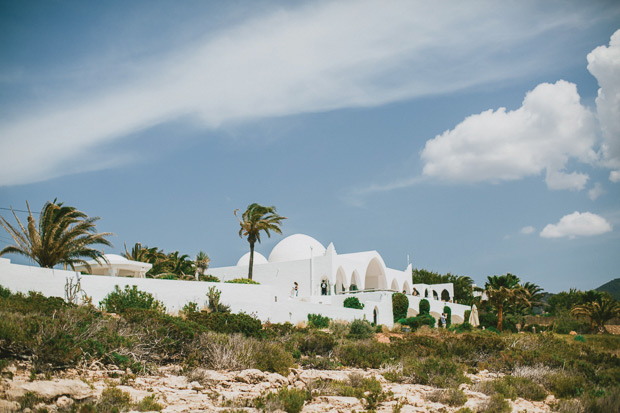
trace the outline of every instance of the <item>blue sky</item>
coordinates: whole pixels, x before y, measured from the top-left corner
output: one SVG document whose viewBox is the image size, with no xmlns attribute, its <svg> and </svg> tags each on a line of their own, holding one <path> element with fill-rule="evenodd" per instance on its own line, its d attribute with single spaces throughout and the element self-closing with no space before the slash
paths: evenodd
<svg viewBox="0 0 620 413">
<path fill-rule="evenodd" d="M 620 53 L 620 5 L 612 1 L 427 2 L 401 1 L 274 2 L 270 1 L 2 2 L 0 11 L 0 206 L 24 209 L 26 199 L 35 210 L 55 198 L 100 218 L 99 230 L 113 232 L 114 253 L 136 242 L 191 254 L 204 250 L 211 256 L 213 266 L 233 265 L 249 246 L 239 236 L 233 210 L 255 202 L 274 206 L 286 217 L 283 234 L 305 233 L 343 252 L 377 249 L 390 267 L 405 268 L 408 254 L 415 267 L 470 276 L 480 285 L 490 275 L 511 272 L 554 293 L 572 287 L 589 290 L 620 276 Z M 282 236 L 265 239 L 257 250 L 266 256 Z M 7 234 L 0 234 L 0 247 L 9 241 Z"/>
</svg>

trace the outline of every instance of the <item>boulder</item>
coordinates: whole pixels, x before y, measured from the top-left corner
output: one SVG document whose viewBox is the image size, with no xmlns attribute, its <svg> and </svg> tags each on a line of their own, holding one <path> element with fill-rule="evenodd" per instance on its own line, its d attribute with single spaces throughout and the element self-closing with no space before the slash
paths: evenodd
<svg viewBox="0 0 620 413">
<path fill-rule="evenodd" d="M 47 400 L 52 400 L 62 396 L 67 396 L 73 399 L 82 400 L 88 398 L 93 397 L 94 392 L 89 385 L 80 380 L 70 379 L 59 379 L 61 380 L 45 381 L 23 382 L 17 381 L 11 383 L 9 388 L 6 392 L 7 399 L 12 400 L 17 400 L 28 392 L 34 393 L 41 398 Z"/>
<path fill-rule="evenodd" d="M 241 382 L 248 384 L 255 384 L 264 381 L 266 374 L 258 369 L 248 369 L 240 372 L 236 375 L 235 380 Z"/>
<path fill-rule="evenodd" d="M 19 411 L 20 407 L 20 404 L 15 401 L 12 401 L 0 399 L 0 412 L 15 412 Z"/>
</svg>

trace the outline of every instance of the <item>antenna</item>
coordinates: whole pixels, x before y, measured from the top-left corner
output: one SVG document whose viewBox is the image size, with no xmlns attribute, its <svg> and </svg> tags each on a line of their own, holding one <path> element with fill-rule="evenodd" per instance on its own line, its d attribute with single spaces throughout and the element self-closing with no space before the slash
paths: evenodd
<svg viewBox="0 0 620 413">
<path fill-rule="evenodd" d="M 411 265 L 410 264 L 410 257 L 408 253 L 407 255 L 407 266 Z"/>
</svg>

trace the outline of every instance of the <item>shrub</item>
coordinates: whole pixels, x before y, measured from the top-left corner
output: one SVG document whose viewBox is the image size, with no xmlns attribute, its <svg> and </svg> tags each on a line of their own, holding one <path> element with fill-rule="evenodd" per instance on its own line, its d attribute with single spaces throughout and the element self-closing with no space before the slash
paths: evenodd
<svg viewBox="0 0 620 413">
<path fill-rule="evenodd" d="M 407 317 L 407 313 L 409 306 L 409 301 L 406 295 L 402 293 L 393 293 L 392 296 L 393 318 L 394 322 Z"/>
<path fill-rule="evenodd" d="M 270 393 L 263 399 L 261 396 L 255 403 L 256 407 L 265 411 L 283 410 L 288 413 L 297 413 L 301 412 L 305 401 L 311 398 L 307 391 L 300 390 L 293 388 L 289 389 L 283 386 L 277 393 Z"/>
<path fill-rule="evenodd" d="M 156 401 L 155 395 L 151 395 L 143 398 L 140 402 L 136 404 L 136 410 L 141 412 L 160 411 L 164 408 L 162 405 Z"/>
<path fill-rule="evenodd" d="M 488 381 L 478 383 L 474 388 L 477 391 L 490 395 L 498 393 L 504 397 L 514 400 L 519 397 L 529 400 L 537 401 L 541 401 L 545 399 L 547 395 L 546 391 L 541 387 L 530 380 L 526 378 L 522 377 L 505 376 L 500 378 Z"/>
<path fill-rule="evenodd" d="M 444 306 L 443 311 L 445 314 L 446 312 L 446 328 L 449 328 L 451 325 L 451 308 L 448 306 Z"/>
<path fill-rule="evenodd" d="M 207 302 L 208 310 L 211 312 L 227 313 L 230 312 L 230 307 L 221 303 L 220 300 L 221 295 L 221 291 L 217 290 L 214 285 L 213 287 L 210 287 L 207 293 Z"/>
<path fill-rule="evenodd" d="M 313 331 L 302 337 L 299 346 L 299 350 L 306 355 L 327 355 L 333 350 L 336 345 L 336 341 L 331 334 L 319 331 Z"/>
<path fill-rule="evenodd" d="M 259 319 L 243 313 L 237 313 L 239 314 L 217 312 L 209 313 L 205 311 L 190 315 L 189 319 L 205 327 L 209 330 L 221 333 L 241 333 L 249 337 L 262 337 L 262 325 Z"/>
<path fill-rule="evenodd" d="M 568 398 L 578 396 L 582 394 L 586 383 L 584 377 L 580 376 L 580 375 L 563 371 L 564 372 L 553 373 L 546 375 L 544 379 L 544 386 L 558 398 Z"/>
<path fill-rule="evenodd" d="M 186 316 L 188 316 L 199 312 L 198 304 L 194 302 L 189 302 L 183 306 L 181 310 L 182 313 Z"/>
<path fill-rule="evenodd" d="M 442 357 L 431 356 L 426 358 L 409 358 L 405 360 L 403 371 L 403 375 L 409 378 L 413 383 L 420 384 L 429 385 L 442 388 L 451 387 L 456 387 L 462 383 L 467 383 L 470 381 L 465 376 L 462 368 L 456 363 L 446 358 Z"/>
<path fill-rule="evenodd" d="M 567 314 L 557 316 L 552 325 L 552 331 L 558 334 L 567 334 L 573 331 L 578 332 L 576 333 L 584 334 L 589 332 L 589 326 L 587 322 L 573 318 Z"/>
<path fill-rule="evenodd" d="M 291 353 L 287 352 L 281 344 L 269 342 L 262 342 L 255 349 L 253 356 L 255 367 L 263 371 L 275 372 L 285 376 L 289 375 L 289 370 L 294 364 L 294 360 Z"/>
<path fill-rule="evenodd" d="M 454 407 L 461 406 L 467 402 L 467 397 L 464 392 L 460 390 L 455 388 L 450 388 L 452 389 L 436 390 L 434 391 L 427 396 L 428 400 L 432 402 L 445 404 Z"/>
<path fill-rule="evenodd" d="M 356 297 L 349 297 L 344 300 L 343 306 L 347 308 L 359 309 L 363 309 L 364 305 L 360 303 L 359 299 Z"/>
<path fill-rule="evenodd" d="M 129 411 L 132 405 L 130 394 L 121 390 L 116 387 L 109 387 L 104 389 L 99 399 L 96 404 L 97 411 L 108 412 L 114 413 L 115 412 Z"/>
<path fill-rule="evenodd" d="M 370 323 L 365 320 L 356 319 L 351 323 L 350 330 L 348 336 L 354 339 L 366 339 L 374 336 L 374 329 Z"/>
<path fill-rule="evenodd" d="M 201 274 L 199 274 L 198 279 L 198 281 L 205 282 L 220 282 L 220 279 L 217 277 L 210 274 L 205 275 Z"/>
<path fill-rule="evenodd" d="M 12 295 L 10 290 L 0 285 L 0 298 L 8 298 Z"/>
<path fill-rule="evenodd" d="M 237 278 L 235 279 L 226 281 L 226 283 L 235 283 L 244 284 L 259 285 L 260 283 L 253 280 L 251 280 L 247 278 Z"/>
<path fill-rule="evenodd" d="M 252 339 L 247 338 L 240 334 L 227 335 L 211 332 L 202 334 L 193 341 L 192 346 L 197 354 L 197 361 L 208 368 L 216 370 L 238 370 L 253 367 L 257 343 Z M 200 376 L 199 372 L 193 372 L 197 380 Z"/>
<path fill-rule="evenodd" d="M 471 314 L 471 310 L 466 310 L 464 313 L 464 322 L 469 322 L 469 319 Z"/>
<path fill-rule="evenodd" d="M 574 340 L 580 342 L 585 343 L 586 341 L 585 337 L 582 335 L 578 335 L 574 337 Z"/>
<path fill-rule="evenodd" d="M 430 304 L 428 300 L 426 299 L 422 299 L 419 304 L 419 315 L 429 314 L 430 312 Z"/>
<path fill-rule="evenodd" d="M 490 397 L 487 401 L 480 406 L 480 411 L 491 413 L 508 413 L 513 412 L 509 402 L 504 399 L 501 394 L 496 393 Z"/>
<path fill-rule="evenodd" d="M 423 314 L 415 317 L 411 317 L 404 319 L 399 320 L 399 324 L 408 326 L 414 331 L 418 329 L 421 325 L 426 325 L 432 328 L 435 327 L 436 319 L 429 314 Z"/>
<path fill-rule="evenodd" d="M 335 352 L 340 362 L 345 366 L 365 368 L 379 368 L 384 364 L 394 359 L 389 344 L 380 343 L 374 340 L 363 340 L 365 341 L 349 342 L 336 348 Z"/>
<path fill-rule="evenodd" d="M 107 312 L 118 313 L 122 313 L 129 309 L 137 309 L 154 310 L 162 312 L 165 312 L 165 307 L 162 302 L 156 300 L 152 294 L 138 290 L 136 285 L 131 286 L 127 285 L 122 291 L 117 284 L 113 291 L 106 296 L 100 303 L 100 307 Z"/>
<path fill-rule="evenodd" d="M 307 315 L 308 321 L 308 325 L 309 327 L 318 328 L 325 328 L 329 327 L 330 319 L 329 317 L 320 315 L 321 314 L 309 314 Z"/>
</svg>

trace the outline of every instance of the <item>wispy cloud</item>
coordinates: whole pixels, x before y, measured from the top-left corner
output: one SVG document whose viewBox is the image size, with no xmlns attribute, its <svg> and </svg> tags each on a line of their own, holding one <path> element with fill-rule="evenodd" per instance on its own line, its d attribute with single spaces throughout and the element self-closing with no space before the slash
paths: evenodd
<svg viewBox="0 0 620 413">
<path fill-rule="evenodd" d="M 162 51 L 162 57 L 132 64 L 136 78 L 128 78 L 125 72 L 118 84 L 107 84 L 104 91 L 70 94 L 74 98 L 36 111 L 0 116 L 0 185 L 22 184 L 107 165 L 96 161 L 97 148 L 153 126 L 183 117 L 194 117 L 206 128 L 216 128 L 228 122 L 349 107 L 371 106 L 408 98 L 447 92 L 486 82 L 521 76 L 550 64 L 541 51 L 527 59 L 506 58 L 505 49 L 525 47 L 539 36 L 557 28 L 574 27 L 588 21 L 589 17 L 570 7 L 550 19 L 519 4 L 443 2 L 438 4 L 403 1 L 339 1 L 306 5 L 291 9 L 279 9 L 248 20 L 239 25 L 213 33 L 179 51 Z M 88 84 L 88 79 L 80 78 L 80 85 Z"/>
</svg>

